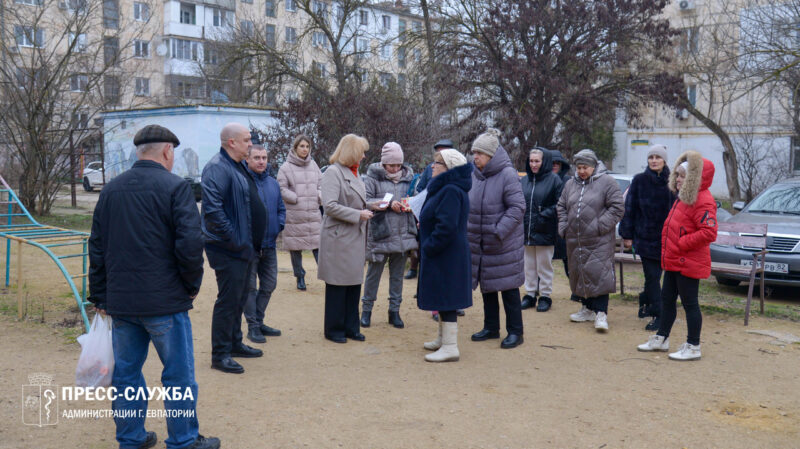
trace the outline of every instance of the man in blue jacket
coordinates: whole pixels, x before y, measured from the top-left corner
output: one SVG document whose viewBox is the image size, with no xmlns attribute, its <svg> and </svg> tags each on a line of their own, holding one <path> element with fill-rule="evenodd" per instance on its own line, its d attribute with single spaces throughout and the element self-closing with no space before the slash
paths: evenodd
<svg viewBox="0 0 800 449">
<path fill-rule="evenodd" d="M 113 348 L 115 365 L 111 384 L 120 393 L 132 388 L 135 398 L 120 394 L 113 402 L 113 410 L 122 412 L 115 418 L 116 436 L 120 448 L 151 448 L 157 443 L 156 433 L 145 431 L 146 395 L 138 395 L 147 387 L 142 372 L 151 340 L 163 364 L 162 387 L 180 390 L 181 398 L 164 399 L 164 407 L 170 413 L 167 419 L 167 448 L 186 448 L 201 449 L 220 448 L 220 439 L 200 436 L 196 413 L 197 385 L 194 374 L 194 355 L 191 325 L 188 312 L 200 288 L 203 275 L 203 254 L 199 216 L 190 186 L 184 179 L 170 173 L 174 162 L 174 148 L 180 144 L 178 139 L 169 129 L 150 124 L 138 131 L 134 138 L 137 160 L 131 168 L 108 183 L 102 190 L 94 212 L 88 248 L 90 263 L 89 278 L 91 295 L 89 299 L 101 313 L 113 316 Z"/>
<path fill-rule="evenodd" d="M 215 270 L 218 287 L 218 294 L 212 317 L 212 368 L 229 373 L 244 373 L 244 368 L 231 357 L 259 357 L 263 355 L 262 351 L 246 345 L 242 342 L 241 320 L 248 293 L 249 278 L 267 228 L 267 214 L 258 192 L 254 178 L 243 163 L 252 145 L 250 133 L 246 127 L 237 123 L 231 123 L 224 126 L 220 135 L 221 149 L 205 166 L 202 173 L 202 228 L 206 252 L 211 267 Z"/>
<path fill-rule="evenodd" d="M 250 278 L 248 299 L 244 309 L 244 313 L 248 326 L 248 339 L 256 343 L 266 343 L 266 336 L 281 336 L 281 331 L 264 324 L 265 311 L 277 284 L 277 274 L 278 270 L 276 246 L 277 235 L 283 230 L 285 224 L 286 210 L 280 192 L 280 187 L 277 181 L 270 176 L 267 170 L 268 162 L 267 150 L 261 144 L 254 144 L 246 160 L 248 169 L 254 177 L 260 198 L 266 208 L 268 216 L 268 226 L 260 247 L 260 255 L 253 266 Z"/>
</svg>

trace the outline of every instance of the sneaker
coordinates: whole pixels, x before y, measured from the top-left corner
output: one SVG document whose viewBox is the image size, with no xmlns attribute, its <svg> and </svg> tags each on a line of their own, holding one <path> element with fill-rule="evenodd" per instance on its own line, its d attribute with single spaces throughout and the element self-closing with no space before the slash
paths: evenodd
<svg viewBox="0 0 800 449">
<path fill-rule="evenodd" d="M 603 312 L 597 312 L 594 324 L 595 329 L 602 331 L 607 331 L 608 329 L 607 314 Z"/>
<path fill-rule="evenodd" d="M 646 325 L 645 330 L 648 331 L 656 331 L 659 329 L 660 325 L 660 318 L 658 317 L 653 317 L 651 321 Z"/>
<path fill-rule="evenodd" d="M 668 354 L 670 359 L 682 361 L 697 360 L 701 358 L 700 345 L 692 345 L 687 342 L 682 345 L 677 352 L 672 353 Z"/>
<path fill-rule="evenodd" d="M 595 312 L 590 310 L 584 306 L 582 306 L 581 310 L 578 312 L 570 315 L 570 320 L 574 322 L 579 322 L 590 321 L 595 320 L 596 316 Z"/>
<path fill-rule="evenodd" d="M 656 351 L 669 351 L 669 338 L 658 335 L 651 335 L 646 343 L 642 344 L 637 347 L 639 351 L 647 352 Z"/>
</svg>

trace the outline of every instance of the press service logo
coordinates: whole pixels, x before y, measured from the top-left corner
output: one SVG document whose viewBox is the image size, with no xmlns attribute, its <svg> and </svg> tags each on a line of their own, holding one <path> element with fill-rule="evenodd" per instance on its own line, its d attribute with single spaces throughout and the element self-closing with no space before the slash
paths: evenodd
<svg viewBox="0 0 800 449">
<path fill-rule="evenodd" d="M 51 425 L 57 425 L 59 416 L 59 386 L 52 384 L 54 376 L 46 373 L 34 373 L 28 375 L 29 385 L 22 385 L 22 418 L 23 424 L 41 427 Z"/>
</svg>

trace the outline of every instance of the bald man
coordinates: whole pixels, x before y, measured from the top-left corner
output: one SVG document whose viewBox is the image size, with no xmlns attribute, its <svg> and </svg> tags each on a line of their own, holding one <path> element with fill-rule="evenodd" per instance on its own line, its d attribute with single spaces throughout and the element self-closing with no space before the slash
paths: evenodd
<svg viewBox="0 0 800 449">
<path fill-rule="evenodd" d="M 242 340 L 241 319 L 248 295 L 249 276 L 257 259 L 260 255 L 262 241 L 268 225 L 267 212 L 259 196 L 255 181 L 243 163 L 252 146 L 249 129 L 240 124 L 230 122 L 220 132 L 221 149 L 204 167 L 202 175 L 202 228 L 209 265 L 215 270 L 218 287 L 218 294 L 212 317 L 212 368 L 228 373 L 244 373 L 244 368 L 231 357 L 249 358 L 263 356 L 262 351 L 245 345 Z"/>
</svg>

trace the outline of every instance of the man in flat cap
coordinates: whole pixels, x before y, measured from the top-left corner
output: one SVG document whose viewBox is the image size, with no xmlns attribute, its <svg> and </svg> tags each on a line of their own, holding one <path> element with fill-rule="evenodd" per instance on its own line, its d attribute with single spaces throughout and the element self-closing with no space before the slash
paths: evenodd
<svg viewBox="0 0 800 449">
<path fill-rule="evenodd" d="M 151 448 L 157 443 L 156 433 L 144 430 L 147 405 L 146 385 L 142 370 L 151 340 L 163 364 L 161 381 L 164 387 L 181 391 L 180 399 L 174 395 L 166 401 L 168 437 L 165 442 L 168 448 L 210 449 L 220 447 L 219 439 L 200 436 L 196 411 L 197 385 L 194 374 L 194 356 L 191 324 L 188 313 L 199 290 L 203 274 L 202 239 L 199 214 L 189 184 L 179 176 L 170 173 L 174 162 L 174 148 L 180 144 L 178 138 L 167 129 L 154 124 L 141 129 L 134 138 L 137 159 L 132 168 L 110 181 L 102 190 L 94 212 L 89 248 L 91 301 L 100 313 L 113 317 L 113 345 L 115 364 L 112 381 L 117 392 L 134 391 L 134 395 L 119 394 L 112 404 L 121 417 L 114 417 L 119 448 Z"/>
<path fill-rule="evenodd" d="M 202 229 L 206 252 L 210 265 L 215 271 L 218 288 L 218 294 L 212 317 L 212 368 L 228 373 L 243 374 L 244 368 L 231 357 L 261 357 L 264 352 L 244 344 L 241 324 L 243 311 L 249 295 L 250 272 L 261 253 L 261 244 L 268 226 L 268 214 L 259 195 L 256 182 L 243 163 L 252 146 L 251 136 L 247 127 L 237 123 L 230 123 L 224 126 L 220 134 L 221 149 L 205 166 L 202 173 Z"/>
</svg>

